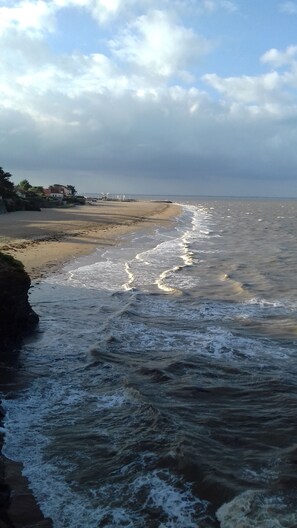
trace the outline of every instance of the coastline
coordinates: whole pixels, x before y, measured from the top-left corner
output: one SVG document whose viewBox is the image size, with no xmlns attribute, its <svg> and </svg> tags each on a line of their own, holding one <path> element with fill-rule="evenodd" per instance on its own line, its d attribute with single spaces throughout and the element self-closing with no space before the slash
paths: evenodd
<svg viewBox="0 0 297 528">
<path fill-rule="evenodd" d="M 116 244 L 120 237 L 137 229 L 149 229 L 157 225 L 166 225 L 173 221 L 180 213 L 180 207 L 174 204 L 159 202 L 104 202 L 96 206 L 79 206 L 69 209 L 52 209 L 39 212 L 17 212 L 0 215 L 0 250 L 23 262 L 26 271 L 32 279 L 38 279 L 59 270 L 65 264 L 78 257 L 89 254 L 95 251 L 97 247 Z M 4 528 L 52 528 L 52 522 L 50 518 L 45 518 L 30 488 L 29 482 L 22 474 L 22 463 L 13 461 L 0 453 L 0 526 Z M 5 416 L 2 410 L 0 420 L 5 422 Z M 0 448 L 3 443 L 3 433 L 0 435 Z"/>
<path fill-rule="evenodd" d="M 165 225 L 179 215 L 180 209 L 178 205 L 164 202 L 142 202 L 102 202 L 97 205 L 88 205 L 76 206 L 72 208 L 44 209 L 40 212 L 17 212 L 0 215 L 0 250 L 23 262 L 26 271 L 32 279 L 40 278 L 59 269 L 62 265 L 77 257 L 92 253 L 97 247 L 115 244 L 119 237 L 136 229 L 149 228 L 158 224 Z"/>
</svg>

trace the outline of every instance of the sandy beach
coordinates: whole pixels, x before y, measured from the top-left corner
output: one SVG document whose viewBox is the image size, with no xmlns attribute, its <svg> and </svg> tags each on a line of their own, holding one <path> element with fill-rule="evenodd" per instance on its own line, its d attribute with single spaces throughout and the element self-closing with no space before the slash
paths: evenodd
<svg viewBox="0 0 297 528">
<path fill-rule="evenodd" d="M 72 208 L 43 209 L 39 211 L 21 211 L 0 215 L 0 250 L 22 261 L 31 278 L 36 279 L 56 270 L 63 264 L 74 258 L 91 253 L 98 247 L 115 244 L 119 237 L 135 229 L 150 228 L 157 224 L 165 225 L 180 213 L 177 205 L 160 202 L 111 202 L 107 201 L 92 205 L 77 206 Z"/>
</svg>

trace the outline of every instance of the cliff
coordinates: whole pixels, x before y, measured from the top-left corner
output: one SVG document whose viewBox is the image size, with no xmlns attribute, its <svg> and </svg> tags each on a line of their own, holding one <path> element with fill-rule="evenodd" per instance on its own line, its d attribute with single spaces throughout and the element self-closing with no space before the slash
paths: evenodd
<svg viewBox="0 0 297 528">
<path fill-rule="evenodd" d="M 25 271 L 22 263 L 0 252 L 0 348 L 1 356 L 16 347 L 21 341 L 24 334 L 38 323 L 38 316 L 31 307 L 28 300 L 28 292 L 31 283 L 29 277 Z"/>
<path fill-rule="evenodd" d="M 25 271 L 22 263 L 0 252 L 0 363 L 5 364 L 12 351 L 18 348 L 24 335 L 38 323 L 38 316 L 31 307 L 28 300 L 28 292 L 31 282 L 29 276 Z M 45 519 L 30 489 L 26 478 L 22 476 L 22 464 L 11 460 L 5 457 L 2 452 L 3 440 L 3 426 L 5 429 L 5 418 L 3 409 L 0 404 L 0 524 L 0 528 L 52 528 L 52 522 L 49 518 Z"/>
</svg>

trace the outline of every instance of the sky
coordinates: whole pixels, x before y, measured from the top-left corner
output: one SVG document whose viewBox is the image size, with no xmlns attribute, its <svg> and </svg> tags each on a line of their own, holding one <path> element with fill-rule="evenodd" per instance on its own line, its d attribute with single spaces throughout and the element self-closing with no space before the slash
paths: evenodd
<svg viewBox="0 0 297 528">
<path fill-rule="evenodd" d="M 136 194 L 297 197 L 297 0 L 0 0 L 0 167 L 11 173 L 14 184 L 25 178 L 33 185 L 73 184 L 79 192 Z"/>
</svg>

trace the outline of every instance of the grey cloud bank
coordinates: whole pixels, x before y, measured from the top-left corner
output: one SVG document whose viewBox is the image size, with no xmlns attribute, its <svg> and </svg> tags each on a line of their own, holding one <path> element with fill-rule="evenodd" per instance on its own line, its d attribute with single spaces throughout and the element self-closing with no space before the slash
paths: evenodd
<svg viewBox="0 0 297 528">
<path fill-rule="evenodd" d="M 1 166 L 13 173 L 15 182 L 26 177 L 34 184 L 47 184 L 57 180 L 74 183 L 80 191 L 135 193 L 285 196 L 297 196 L 296 161 L 296 134 L 297 108 L 295 90 L 297 83 L 296 47 L 291 45 L 281 50 L 264 50 L 259 59 L 267 71 L 258 75 L 223 78 L 214 73 L 205 73 L 198 78 L 193 75 L 193 67 L 213 49 L 213 43 L 181 18 L 181 5 L 189 10 L 192 2 L 174 3 L 161 2 L 161 8 L 155 9 L 155 2 L 143 2 L 144 13 L 133 15 L 134 3 L 129 1 L 129 21 L 120 15 L 125 2 L 115 1 L 106 8 L 107 2 L 58 0 L 51 2 L 38 2 L 39 10 L 36 15 L 37 2 L 29 1 L 13 3 L 20 10 L 12 14 L 11 8 L 5 7 L 6 23 L 0 24 L 0 42 L 6 59 L 0 64 L 0 140 Z M 103 31 L 106 23 L 115 23 L 112 17 L 117 14 L 117 24 L 113 27 L 114 39 L 106 40 L 104 53 L 98 48 L 98 53 L 83 54 L 78 49 L 69 54 L 53 54 L 45 43 L 48 30 L 55 32 L 55 13 L 63 7 L 66 13 L 69 5 L 86 9 L 98 22 L 98 28 Z M 229 17 L 238 12 L 239 6 L 234 2 L 214 2 L 198 2 L 200 10 L 224 9 Z M 11 22 L 13 16 L 23 21 L 23 29 Z M 47 19 L 51 25 L 46 29 Z"/>
</svg>

